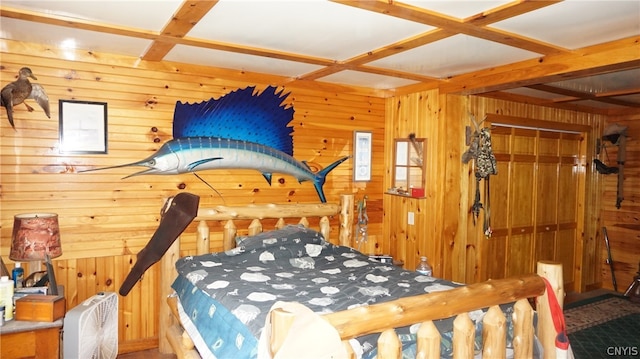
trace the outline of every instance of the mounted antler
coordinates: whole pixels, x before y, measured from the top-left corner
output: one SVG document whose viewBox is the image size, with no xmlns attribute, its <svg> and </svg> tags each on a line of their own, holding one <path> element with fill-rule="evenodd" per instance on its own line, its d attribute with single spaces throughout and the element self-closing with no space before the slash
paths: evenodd
<svg viewBox="0 0 640 359">
<path fill-rule="evenodd" d="M 417 165 L 422 166 L 423 162 L 423 152 L 422 145 L 417 142 L 416 139 L 415 133 L 410 133 L 409 135 L 409 139 L 416 152 L 418 156 L 417 158 L 412 158 L 416 163 Z"/>
<path fill-rule="evenodd" d="M 473 159 L 477 158 L 478 153 L 479 149 L 479 139 L 480 135 L 481 125 L 486 119 L 486 116 L 482 121 L 478 122 L 473 114 L 469 114 L 473 125 L 475 129 L 473 133 L 471 131 L 471 127 L 467 126 L 465 130 L 466 143 L 469 148 L 462 156 L 462 162 L 466 164 Z"/>
</svg>

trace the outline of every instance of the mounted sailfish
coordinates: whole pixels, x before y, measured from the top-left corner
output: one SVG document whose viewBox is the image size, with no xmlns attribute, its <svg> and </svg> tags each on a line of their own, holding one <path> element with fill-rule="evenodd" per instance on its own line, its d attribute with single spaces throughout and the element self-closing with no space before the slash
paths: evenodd
<svg viewBox="0 0 640 359">
<path fill-rule="evenodd" d="M 282 90 L 276 93 L 276 88 L 270 86 L 260 93 L 254 95 L 255 87 L 249 87 L 232 92 L 219 98 L 192 104 L 177 102 L 174 112 L 173 129 L 173 139 L 163 144 L 159 150 L 151 156 L 141 161 L 103 168 L 86 170 L 90 171 L 131 166 L 144 166 L 149 168 L 123 178 L 149 174 L 177 174 L 214 169 L 254 169 L 260 172 L 271 186 L 272 173 L 289 174 L 300 182 L 309 181 L 313 183 L 321 201 L 326 202 L 323 187 L 326 175 L 350 156 L 345 156 L 317 172 L 313 172 L 305 161 L 299 161 L 293 158 L 293 140 L 291 135 L 293 131 L 289 124 L 293 118 L 294 107 L 286 108 L 283 103 L 289 94 L 282 95 Z"/>
</svg>

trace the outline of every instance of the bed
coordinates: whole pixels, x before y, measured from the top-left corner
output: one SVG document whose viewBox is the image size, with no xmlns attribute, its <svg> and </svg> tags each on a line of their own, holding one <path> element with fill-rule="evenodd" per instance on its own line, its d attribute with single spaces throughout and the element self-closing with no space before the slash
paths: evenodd
<svg viewBox="0 0 640 359">
<path fill-rule="evenodd" d="M 161 293 L 168 303 L 159 314 L 159 350 L 164 353 L 174 353 L 180 358 L 292 357 L 286 355 L 294 343 L 305 343 L 305 354 L 314 353 L 313 344 L 327 348 L 338 343 L 340 356 L 368 358 L 432 357 L 467 358 L 482 356 L 486 358 L 555 358 L 555 332 L 548 309 L 543 276 L 549 280 L 558 298 L 563 298 L 561 265 L 550 262 L 538 262 L 538 273 L 468 285 L 422 276 L 389 263 L 382 263 L 351 248 L 354 205 L 353 195 L 342 195 L 340 203 L 309 204 L 255 205 L 231 207 L 199 208 L 196 219 L 197 233 L 183 233 L 181 237 L 196 235 L 196 255 L 180 257 L 180 239 L 176 240 L 161 260 Z M 213 222 L 219 222 L 224 251 L 209 254 L 210 227 Z M 263 232 L 264 220 L 275 220 L 275 226 Z M 250 223 L 245 231 L 235 227 L 239 222 Z M 532 310 L 531 301 L 537 302 L 537 311 Z"/>
</svg>

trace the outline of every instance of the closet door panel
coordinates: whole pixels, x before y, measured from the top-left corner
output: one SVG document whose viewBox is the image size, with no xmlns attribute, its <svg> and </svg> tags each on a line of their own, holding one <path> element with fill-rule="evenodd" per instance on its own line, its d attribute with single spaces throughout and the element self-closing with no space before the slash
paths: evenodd
<svg viewBox="0 0 640 359">
<path fill-rule="evenodd" d="M 557 157 L 559 153 L 559 145 L 560 133 L 556 132 L 546 131 L 539 131 L 538 150 L 538 156 L 542 157 L 546 156 L 553 157 Z"/>
<path fill-rule="evenodd" d="M 506 265 L 506 246 L 508 235 L 501 235 L 494 235 L 484 242 L 488 249 L 488 255 L 485 262 L 486 266 L 486 278 L 483 280 L 505 278 L 506 272 L 505 273 Z"/>
<path fill-rule="evenodd" d="M 490 195 L 491 225 L 494 231 L 505 229 L 508 229 L 509 225 L 508 221 L 509 205 L 509 178 L 510 164 L 508 160 L 505 162 L 498 160 L 497 166 L 499 174 L 490 176 Z"/>
<path fill-rule="evenodd" d="M 520 155 L 534 155 L 536 150 L 537 135 L 537 131 L 529 129 L 513 128 L 513 138 L 512 149 L 511 153 L 515 156 Z"/>
<path fill-rule="evenodd" d="M 516 162 L 511 165 L 513 169 L 512 174 L 510 188 L 510 205 L 509 214 L 511 219 L 510 224 L 511 228 L 515 231 L 523 227 L 530 228 L 533 224 L 534 200 L 534 185 L 535 163 L 530 160 L 525 162 Z M 532 156 L 526 156 L 530 159 Z"/>
<path fill-rule="evenodd" d="M 509 250 L 507 260 L 507 277 L 529 273 L 533 272 L 532 257 L 532 245 L 533 231 L 522 230 L 517 233 L 513 233 L 509 239 Z"/>
<path fill-rule="evenodd" d="M 575 239 L 577 234 L 575 228 L 569 228 L 565 229 L 558 230 L 558 239 L 556 245 L 556 250 L 555 261 L 561 262 L 563 266 L 563 277 L 565 284 L 565 290 L 572 290 L 574 272 L 575 270 Z"/>
<path fill-rule="evenodd" d="M 558 187 L 558 168 L 557 157 L 553 163 L 538 163 L 536 199 L 537 203 L 536 208 L 536 224 L 539 225 L 555 226 L 557 223 Z"/>
<path fill-rule="evenodd" d="M 577 166 L 572 163 L 561 163 L 559 172 L 558 219 L 558 223 L 575 223 L 577 218 L 578 180 Z"/>
<path fill-rule="evenodd" d="M 536 237 L 535 248 L 535 257 L 534 262 L 542 260 L 556 261 L 555 252 L 555 240 L 557 232 L 555 229 L 551 229 L 547 226 L 539 226 Z"/>
</svg>

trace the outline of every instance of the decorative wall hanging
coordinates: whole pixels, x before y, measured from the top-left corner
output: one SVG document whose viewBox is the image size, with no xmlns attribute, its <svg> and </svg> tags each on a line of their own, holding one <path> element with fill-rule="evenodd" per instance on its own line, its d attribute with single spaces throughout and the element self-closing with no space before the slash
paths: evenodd
<svg viewBox="0 0 640 359">
<path fill-rule="evenodd" d="M 31 69 L 27 67 L 24 67 L 19 70 L 18 79 L 15 81 L 8 84 L 1 89 L 0 103 L 1 107 L 5 107 L 9 122 L 14 130 L 15 130 L 13 111 L 14 106 L 24 103 L 30 113 L 35 110 L 25 102 L 26 99 L 34 99 L 44 111 L 47 117 L 50 118 L 50 113 L 49 100 L 42 86 L 38 84 L 32 84 L 28 78 L 31 78 L 37 81 L 37 77 L 33 74 Z"/>
<path fill-rule="evenodd" d="M 616 160 L 618 165 L 618 167 L 608 166 L 598 159 L 594 159 L 596 169 L 599 173 L 607 175 L 614 173 L 618 175 L 617 190 L 616 208 L 620 208 L 621 204 L 624 199 L 623 185 L 624 181 L 624 166 L 626 158 L 626 149 L 627 127 L 614 123 L 604 129 L 602 138 L 605 142 L 609 142 L 618 147 Z M 603 142 L 602 147 L 606 150 L 606 144 Z"/>
<path fill-rule="evenodd" d="M 372 144 L 372 132 L 368 131 L 354 131 L 354 156 L 353 179 L 355 182 L 362 181 L 371 181 Z"/>
<path fill-rule="evenodd" d="M 361 250 L 362 243 L 366 243 L 368 239 L 368 223 L 369 219 L 367 213 L 366 206 L 366 202 L 369 196 L 364 195 L 362 199 L 359 201 L 357 206 L 358 210 L 358 219 L 356 227 L 356 237 L 355 241 L 357 245 L 356 249 Z"/>
<path fill-rule="evenodd" d="M 351 156 L 345 156 L 314 173 L 304 161 L 299 161 L 292 157 L 293 151 L 292 129 L 289 124 L 293 118 L 294 111 L 292 107 L 287 108 L 282 104 L 289 94 L 282 95 L 282 90 L 276 93 L 276 87 L 269 86 L 262 92 L 254 95 L 255 87 L 249 87 L 232 92 L 219 98 L 192 104 L 177 102 L 174 112 L 173 129 L 173 139 L 163 144 L 157 152 L 146 159 L 126 164 L 82 171 L 83 172 L 130 166 L 144 166 L 148 169 L 123 177 L 151 174 L 176 174 L 214 169 L 253 169 L 259 171 L 271 186 L 272 173 L 290 174 L 300 182 L 308 181 L 312 182 L 321 201 L 326 202 L 323 186 L 328 173 Z"/>
<path fill-rule="evenodd" d="M 462 162 L 467 163 L 473 159 L 475 163 L 475 167 L 476 189 L 474 203 L 471 209 L 473 216 L 474 224 L 479 216 L 480 210 L 483 209 L 485 213 L 484 218 L 483 228 L 485 236 L 491 237 L 492 232 L 490 218 L 490 192 L 489 181 L 490 175 L 497 175 L 497 162 L 492 150 L 490 128 L 486 127 L 481 127 L 482 122 L 484 122 L 486 118 L 478 123 L 472 114 L 470 117 L 475 129 L 472 134 L 470 127 L 467 127 L 467 144 L 469 148 L 462 156 Z M 483 178 L 485 181 L 484 193 L 485 205 L 482 204 L 480 198 L 480 182 Z"/>
<path fill-rule="evenodd" d="M 107 154 L 107 103 L 69 100 L 59 100 L 59 130 L 60 152 L 64 154 Z"/>
</svg>

